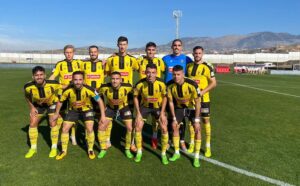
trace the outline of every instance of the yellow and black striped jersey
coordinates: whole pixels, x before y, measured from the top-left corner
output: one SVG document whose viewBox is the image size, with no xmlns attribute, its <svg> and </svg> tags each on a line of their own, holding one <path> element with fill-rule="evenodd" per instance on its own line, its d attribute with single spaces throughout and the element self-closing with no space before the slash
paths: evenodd
<svg viewBox="0 0 300 186">
<path fill-rule="evenodd" d="M 83 71 L 85 75 L 84 76 L 84 80 L 87 85 L 92 87 L 96 89 L 99 89 L 100 87 L 104 82 L 104 77 L 105 79 L 104 73 L 103 64 L 101 60 L 95 61 L 97 62 L 92 62 L 88 60 L 86 61 L 82 61 L 81 66 L 81 71 Z"/>
<path fill-rule="evenodd" d="M 184 83 L 181 85 L 177 84 L 172 80 L 167 83 L 167 92 L 168 98 L 173 100 L 175 109 L 176 108 L 195 108 L 195 99 L 200 97 L 200 91 L 197 84 L 192 80 L 188 78 L 184 78 Z"/>
<path fill-rule="evenodd" d="M 55 80 L 45 80 L 45 82 L 43 86 L 39 86 L 33 81 L 27 83 L 24 87 L 25 96 L 33 105 L 38 106 L 49 106 L 58 101 L 58 93 L 61 92 L 62 88 L 62 86 Z"/>
<path fill-rule="evenodd" d="M 105 68 L 105 71 L 109 74 L 115 71 L 120 72 L 121 75 L 123 80 L 123 83 L 131 83 L 129 84 L 133 85 L 133 70 L 137 70 L 138 68 L 137 62 L 136 58 L 128 54 L 124 56 L 117 55 L 109 57 L 107 60 Z"/>
<path fill-rule="evenodd" d="M 144 106 L 142 107 L 153 108 L 160 108 L 162 105 L 163 98 L 167 95 L 166 85 L 162 79 L 158 78 L 152 83 L 147 81 L 146 78 L 143 78 L 135 85 L 134 90 L 134 96 L 141 96 L 141 101 L 140 105 Z"/>
<path fill-rule="evenodd" d="M 101 97 L 106 97 L 108 104 L 107 102 L 107 106 L 114 110 L 118 109 L 122 109 L 124 107 L 128 105 L 128 94 L 132 92 L 132 85 L 128 83 L 121 83 L 120 87 L 117 89 L 113 88 L 111 83 L 106 83 L 108 84 L 104 84 L 100 87 L 100 91 L 99 92 Z"/>
<path fill-rule="evenodd" d="M 160 58 L 155 57 L 152 59 L 148 58 L 147 56 L 143 56 L 137 60 L 139 76 L 139 79 L 142 79 L 146 77 L 145 70 L 146 72 L 146 66 L 149 64 L 154 63 L 156 65 L 157 69 L 157 77 L 161 78 L 162 76 L 162 72 L 166 71 L 165 70 L 165 66 L 164 61 Z"/>
<path fill-rule="evenodd" d="M 187 77 L 195 81 L 198 85 L 201 91 L 207 87 L 209 83 L 209 79 L 215 77 L 214 74 L 213 68 L 206 63 L 204 62 L 200 64 L 193 63 L 189 63 L 187 66 Z M 203 95 L 202 96 L 202 101 L 205 102 L 210 102 L 209 92 L 208 92 Z"/>
<path fill-rule="evenodd" d="M 53 73 L 55 77 L 59 76 L 59 83 L 63 85 L 69 85 L 71 80 L 72 80 L 72 73 L 76 71 L 80 71 L 81 70 L 80 68 L 81 60 L 78 60 L 74 59 L 70 62 L 69 62 L 65 60 L 59 61 L 55 66 L 55 67 L 52 72 Z"/>
<path fill-rule="evenodd" d="M 60 102 L 63 102 L 67 100 L 69 104 L 69 110 L 86 111 L 92 109 L 93 109 L 91 98 L 95 99 L 97 101 L 99 98 L 99 96 L 97 92 L 91 87 L 87 85 L 82 85 L 84 86 L 80 89 L 77 89 L 73 87 L 75 86 L 70 86 L 64 90 L 62 95 L 60 99 Z"/>
</svg>

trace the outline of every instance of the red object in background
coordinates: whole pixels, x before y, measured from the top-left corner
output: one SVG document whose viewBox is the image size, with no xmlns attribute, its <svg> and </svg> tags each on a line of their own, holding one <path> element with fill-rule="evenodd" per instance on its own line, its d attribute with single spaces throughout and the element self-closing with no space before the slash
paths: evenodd
<svg viewBox="0 0 300 186">
<path fill-rule="evenodd" d="M 230 67 L 228 66 L 217 66 L 216 69 L 216 73 L 230 73 Z"/>
</svg>

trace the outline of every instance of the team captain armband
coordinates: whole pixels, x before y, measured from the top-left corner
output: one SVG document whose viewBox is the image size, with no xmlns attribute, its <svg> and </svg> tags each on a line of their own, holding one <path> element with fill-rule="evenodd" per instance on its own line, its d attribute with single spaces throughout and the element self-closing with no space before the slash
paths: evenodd
<svg viewBox="0 0 300 186">
<path fill-rule="evenodd" d="M 97 95 L 92 98 L 96 101 L 99 101 L 100 97 L 98 93 Z"/>
</svg>

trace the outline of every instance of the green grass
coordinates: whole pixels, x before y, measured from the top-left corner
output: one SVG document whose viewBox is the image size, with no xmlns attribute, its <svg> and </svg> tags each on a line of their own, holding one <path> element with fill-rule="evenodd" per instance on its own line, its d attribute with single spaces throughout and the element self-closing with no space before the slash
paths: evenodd
<svg viewBox="0 0 300 186">
<path fill-rule="evenodd" d="M 159 158 L 160 150 L 153 151 L 150 147 L 149 140 L 145 139 L 143 158 L 140 164 L 126 158 L 123 153 L 124 139 L 124 127 L 118 124 L 114 124 L 112 141 L 113 146 L 103 160 L 89 160 L 86 154 L 83 139 L 83 129 L 80 125 L 78 129 L 79 146 L 73 146 L 69 143 L 69 153 L 65 160 L 59 161 L 48 158 L 49 148 L 49 129 L 45 121 L 39 126 L 38 154 L 31 159 L 25 159 L 24 156 L 28 149 L 27 138 L 27 132 L 29 121 L 29 115 L 27 106 L 23 97 L 23 85 L 31 79 L 30 70 L 13 70 L 1 69 L 0 100 L 0 142 L 1 146 L 0 153 L 0 185 L 51 185 L 55 184 L 74 185 L 103 184 L 116 185 L 172 185 L 269 185 L 265 182 L 245 176 L 203 161 L 200 169 L 195 169 L 192 165 L 191 159 L 183 155 L 180 160 L 167 166 L 162 165 Z M 232 85 L 224 82 L 231 82 L 300 96 L 300 77 L 290 76 L 275 76 L 267 75 L 263 76 L 237 75 L 218 75 L 219 85 L 212 93 L 212 129 L 213 135 L 212 140 L 213 159 L 269 177 L 293 184 L 299 185 L 300 163 L 300 138 L 299 134 L 300 128 L 300 98 L 290 97 Z M 99 151 L 97 143 L 96 151 Z M 148 130 L 151 126 L 146 126 Z"/>
</svg>

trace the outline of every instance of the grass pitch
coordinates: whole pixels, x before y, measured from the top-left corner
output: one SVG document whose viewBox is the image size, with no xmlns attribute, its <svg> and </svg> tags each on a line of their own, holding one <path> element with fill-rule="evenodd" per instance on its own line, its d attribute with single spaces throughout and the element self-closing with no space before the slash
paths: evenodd
<svg viewBox="0 0 300 186">
<path fill-rule="evenodd" d="M 73 146 L 69 143 L 68 157 L 61 161 L 47 158 L 50 148 L 49 128 L 46 121 L 42 122 L 39 127 L 38 154 L 31 159 L 25 159 L 24 156 L 28 149 L 27 134 L 29 119 L 29 112 L 23 96 L 23 85 L 31 79 L 31 70 L 22 70 L 0 69 L 1 80 L 0 89 L 0 145 L 0 185 L 51 185 L 55 184 L 72 185 L 153 185 L 268 185 L 268 183 L 219 167 L 203 160 L 199 169 L 195 169 L 192 165 L 192 160 L 184 155 L 177 161 L 166 166 L 162 165 L 160 161 L 160 150 L 152 150 L 149 144 L 149 139 L 145 138 L 144 143 L 143 159 L 140 164 L 126 158 L 123 153 L 125 131 L 122 125 L 114 124 L 112 135 L 113 147 L 109 149 L 107 156 L 103 159 L 89 160 L 86 153 L 83 135 L 83 127 L 79 125 L 78 130 L 79 146 Z M 239 168 L 296 185 L 300 185 L 300 113 L 300 98 L 275 93 L 277 92 L 300 96 L 300 77 L 292 76 L 276 76 L 266 75 L 262 76 L 248 75 L 218 75 L 216 80 L 219 80 L 217 88 L 211 93 L 212 101 L 212 158 Z M 274 93 L 238 86 L 233 83 L 274 91 Z M 99 152 L 98 143 L 94 149 Z M 150 126 L 146 126 L 147 130 L 150 131 Z"/>
</svg>

